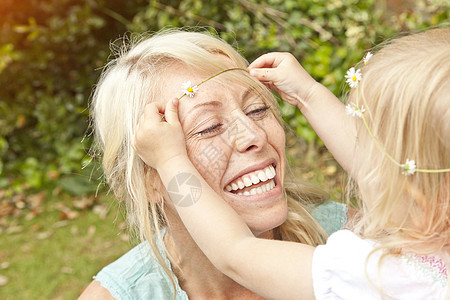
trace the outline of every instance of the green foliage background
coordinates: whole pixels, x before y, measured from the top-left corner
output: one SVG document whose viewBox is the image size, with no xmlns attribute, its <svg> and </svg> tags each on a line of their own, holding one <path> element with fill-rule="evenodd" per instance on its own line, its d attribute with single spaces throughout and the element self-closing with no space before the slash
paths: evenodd
<svg viewBox="0 0 450 300">
<path fill-rule="evenodd" d="M 72 176 L 83 172 L 88 174 L 89 170 L 81 171 L 81 166 L 90 159 L 87 153 L 91 140 L 88 131 L 88 101 L 94 85 L 109 55 L 109 42 L 129 32 L 157 31 L 169 26 L 204 26 L 238 48 L 249 61 L 268 51 L 288 51 L 293 53 L 313 76 L 338 95 L 343 88 L 343 78 L 347 69 L 361 59 L 365 52 L 379 42 L 404 31 L 419 30 L 450 20 L 450 0 L 395 1 L 355 0 L 212 0 L 159 1 L 132 0 L 128 1 L 86 0 L 1 0 L 0 8 L 0 189 L 7 190 L 8 195 L 52 185 L 61 184 L 76 193 L 90 193 L 90 188 L 73 189 L 74 186 L 90 185 L 84 176 Z M 320 142 L 299 112 L 282 102 L 281 107 L 286 121 L 294 128 L 296 133 L 310 143 Z"/>
</svg>

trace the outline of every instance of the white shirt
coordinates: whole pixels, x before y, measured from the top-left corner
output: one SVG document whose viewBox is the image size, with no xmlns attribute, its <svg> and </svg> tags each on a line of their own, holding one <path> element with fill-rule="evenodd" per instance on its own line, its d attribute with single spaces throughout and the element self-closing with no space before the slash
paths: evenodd
<svg viewBox="0 0 450 300">
<path fill-rule="evenodd" d="M 312 266 L 313 286 L 316 299 L 343 299 L 348 300 L 355 299 L 404 299 L 411 300 L 415 299 L 426 300 L 450 299 L 450 295 L 446 295 L 448 282 L 447 277 L 447 269 L 442 259 L 437 256 L 431 255 L 425 256 L 413 254 L 407 254 L 399 256 L 388 256 L 383 259 L 379 270 L 378 264 L 381 256 L 381 251 L 373 252 L 367 264 L 366 260 L 376 245 L 374 241 L 361 239 L 349 230 L 341 230 L 332 234 L 325 245 L 318 246 L 314 252 Z M 366 271 L 370 279 L 366 275 Z"/>
</svg>

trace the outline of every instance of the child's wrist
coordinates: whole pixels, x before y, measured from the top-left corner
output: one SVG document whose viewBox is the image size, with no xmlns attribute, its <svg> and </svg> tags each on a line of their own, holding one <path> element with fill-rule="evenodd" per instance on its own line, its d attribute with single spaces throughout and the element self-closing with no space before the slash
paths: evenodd
<svg viewBox="0 0 450 300">
<path fill-rule="evenodd" d="M 178 166 L 182 166 L 191 164 L 191 163 L 187 154 L 177 154 L 170 158 L 163 161 L 158 165 L 154 168 L 160 173 L 163 172 L 167 170 L 177 169 Z"/>
<path fill-rule="evenodd" d="M 299 99 L 299 104 L 297 105 L 298 107 L 301 111 L 306 108 L 311 104 L 313 103 L 318 91 L 319 91 L 321 87 L 323 87 L 319 82 L 315 81 L 314 81 L 308 89 L 308 91 L 300 101 Z"/>
<path fill-rule="evenodd" d="M 167 189 L 170 183 L 176 176 L 180 174 L 185 173 L 197 176 L 200 176 L 197 170 L 190 160 L 186 153 L 182 155 L 178 155 L 171 158 L 161 163 L 156 169 L 162 181 Z"/>
</svg>

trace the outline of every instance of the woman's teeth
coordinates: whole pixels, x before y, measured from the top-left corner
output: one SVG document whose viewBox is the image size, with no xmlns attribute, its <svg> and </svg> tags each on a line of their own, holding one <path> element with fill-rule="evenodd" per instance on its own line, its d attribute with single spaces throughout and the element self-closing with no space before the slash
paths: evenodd
<svg viewBox="0 0 450 300">
<path fill-rule="evenodd" d="M 269 191 L 275 187 L 275 183 L 273 179 L 275 176 L 275 171 L 274 166 L 270 165 L 262 170 L 255 171 L 244 175 L 234 181 L 226 186 L 226 190 L 230 192 L 232 191 L 239 195 L 251 195 L 258 194 Z M 245 191 L 238 191 L 250 186 L 254 185 L 270 180 L 267 184 L 262 184 L 257 187 L 249 189 Z"/>
<path fill-rule="evenodd" d="M 269 183 L 261 185 L 261 186 L 242 192 L 236 192 L 237 195 L 251 195 L 260 194 L 271 190 L 275 187 L 275 183 L 274 180 L 270 180 Z"/>
</svg>

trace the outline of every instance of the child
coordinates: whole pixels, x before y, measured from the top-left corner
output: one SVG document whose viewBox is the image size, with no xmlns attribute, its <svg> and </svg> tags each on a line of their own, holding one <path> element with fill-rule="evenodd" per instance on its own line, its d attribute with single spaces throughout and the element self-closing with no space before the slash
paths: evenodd
<svg viewBox="0 0 450 300">
<path fill-rule="evenodd" d="M 157 169 L 164 184 L 167 188 L 178 173 L 187 173 L 200 181 L 201 188 L 184 192 L 196 199 L 189 205 L 175 205 L 180 216 L 194 239 L 217 268 L 231 278 L 266 298 L 275 299 L 449 299 L 447 268 L 449 262 L 450 204 L 450 28 L 441 28 L 401 38 L 393 41 L 376 54 L 359 70 L 351 69 L 347 77 L 352 88 L 347 108 L 330 92 L 311 78 L 291 55 L 274 53 L 262 56 L 249 66 L 251 74 L 279 92 L 283 99 L 299 108 L 341 165 L 349 172 L 359 189 L 361 216 L 352 231 L 342 230 L 330 235 L 327 244 L 316 248 L 302 244 L 256 238 L 240 218 L 204 181 L 190 162 L 184 148 L 184 139 L 177 113 L 178 100 L 169 101 L 164 109 L 150 104 L 141 120 L 134 145 L 137 152 L 147 164 Z M 164 112 L 166 121 L 162 120 L 158 112 Z"/>
</svg>

